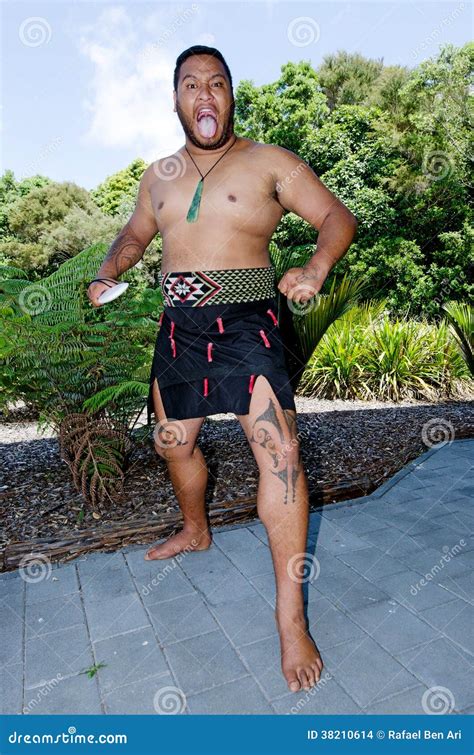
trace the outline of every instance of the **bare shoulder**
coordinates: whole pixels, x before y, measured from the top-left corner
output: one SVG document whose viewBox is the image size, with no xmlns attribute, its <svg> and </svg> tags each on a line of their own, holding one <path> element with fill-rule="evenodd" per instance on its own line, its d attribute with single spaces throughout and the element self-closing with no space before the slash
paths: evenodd
<svg viewBox="0 0 474 755">
<path fill-rule="evenodd" d="M 185 170 L 186 164 L 182 148 L 175 152 L 155 160 L 149 165 L 144 174 L 147 174 L 145 181 L 149 187 L 157 182 L 168 181 L 174 177 L 179 177 Z"/>
</svg>

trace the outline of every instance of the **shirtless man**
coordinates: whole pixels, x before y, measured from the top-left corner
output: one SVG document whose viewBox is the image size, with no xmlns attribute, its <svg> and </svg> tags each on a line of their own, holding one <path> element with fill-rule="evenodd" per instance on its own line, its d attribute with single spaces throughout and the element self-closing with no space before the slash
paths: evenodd
<svg viewBox="0 0 474 755">
<path fill-rule="evenodd" d="M 142 175 L 135 212 L 113 243 L 96 277 L 116 279 L 139 261 L 157 232 L 163 239 L 162 274 L 178 270 L 214 270 L 271 266 L 268 248 L 272 236 L 285 210 L 295 213 L 319 230 L 317 251 L 303 268 L 290 268 L 277 285 L 290 303 L 304 304 L 319 291 L 332 267 L 347 251 L 356 232 L 357 222 L 350 210 L 327 189 L 307 164 L 288 149 L 235 136 L 233 129 L 234 99 L 230 72 L 221 54 L 213 48 L 195 46 L 178 56 L 175 72 L 174 105 L 186 136 L 185 145 L 173 155 L 153 162 Z M 282 408 L 265 375 L 257 375 L 247 414 L 236 414 L 258 464 L 259 480 L 257 501 L 258 513 L 267 531 L 274 566 L 277 593 L 275 614 L 281 648 L 282 670 L 291 691 L 311 688 L 319 680 L 324 663 L 307 629 L 301 578 L 295 578 L 295 562 L 305 557 L 309 511 L 307 482 L 300 458 L 295 411 Z M 146 559 L 167 559 L 184 550 L 205 550 L 212 544 L 203 501 L 208 477 L 205 460 L 196 440 L 205 416 L 180 420 L 186 431 L 186 441 L 167 448 L 155 442 L 156 451 L 166 459 L 170 476 L 183 516 L 183 530 L 147 551 Z M 186 217 L 200 177 L 196 166 L 205 177 L 197 221 L 191 223 Z M 272 414 L 275 432 L 265 429 L 270 442 L 259 442 L 258 424 L 270 405 L 275 409 Z M 153 402 L 157 421 L 167 420 L 157 380 L 153 383 Z M 88 294 L 93 306 L 99 306 L 98 298 L 108 285 L 97 281 L 89 286 Z M 209 114 L 198 117 L 204 107 Z M 288 488 L 294 488 L 289 501 Z"/>
</svg>

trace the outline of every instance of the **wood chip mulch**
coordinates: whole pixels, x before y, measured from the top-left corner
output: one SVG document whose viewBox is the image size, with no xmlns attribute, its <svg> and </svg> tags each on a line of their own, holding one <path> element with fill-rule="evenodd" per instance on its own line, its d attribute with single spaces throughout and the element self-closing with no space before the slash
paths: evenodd
<svg viewBox="0 0 474 755">
<path fill-rule="evenodd" d="M 0 482 L 0 558 L 7 544 L 22 543 L 40 538 L 60 538 L 99 528 L 141 520 L 158 523 L 172 514 L 179 520 L 179 509 L 168 475 L 165 461 L 156 454 L 152 442 L 136 447 L 132 469 L 127 477 L 123 497 L 97 519 L 73 486 L 68 467 L 60 458 L 57 438 L 37 434 L 35 421 L 3 422 L 0 428 L 0 448 L 2 475 Z M 329 401 L 297 398 L 298 422 L 303 463 L 306 470 L 313 505 L 318 503 L 318 491 L 339 485 L 343 492 L 344 483 L 362 480 L 357 493 L 348 485 L 348 492 L 319 499 L 323 503 L 343 498 L 354 498 L 372 491 L 409 462 L 427 450 L 432 443 L 474 436 L 474 401 L 447 401 L 438 403 L 406 402 L 395 404 L 385 402 Z M 258 475 L 252 453 L 238 421 L 231 415 L 221 415 L 205 420 L 198 441 L 210 469 L 207 502 L 227 503 L 256 496 Z"/>
</svg>

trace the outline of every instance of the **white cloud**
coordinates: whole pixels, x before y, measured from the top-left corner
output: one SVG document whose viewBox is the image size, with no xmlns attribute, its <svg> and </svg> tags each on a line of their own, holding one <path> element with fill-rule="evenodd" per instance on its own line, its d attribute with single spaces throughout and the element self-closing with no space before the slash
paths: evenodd
<svg viewBox="0 0 474 755">
<path fill-rule="evenodd" d="M 136 15 L 132 18 L 124 7 L 109 7 L 101 12 L 95 24 L 80 29 L 79 49 L 92 65 L 92 75 L 89 85 L 89 93 L 83 104 L 89 117 L 88 128 L 84 135 L 84 141 L 106 148 L 131 148 L 148 162 L 175 151 L 184 143 L 184 135 L 177 116 L 173 111 L 173 73 L 176 57 L 187 46 L 177 37 L 182 27 L 193 23 L 193 5 L 184 6 L 180 12 L 158 11 L 141 18 Z"/>
</svg>

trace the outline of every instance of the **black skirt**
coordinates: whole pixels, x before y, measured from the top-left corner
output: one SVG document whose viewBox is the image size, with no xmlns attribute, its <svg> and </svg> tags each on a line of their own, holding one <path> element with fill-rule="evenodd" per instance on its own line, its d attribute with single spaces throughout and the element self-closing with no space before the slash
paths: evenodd
<svg viewBox="0 0 474 755">
<path fill-rule="evenodd" d="M 149 423 L 154 410 L 152 388 L 156 377 L 167 419 L 180 419 L 204 417 L 218 413 L 248 414 L 253 386 L 258 375 L 264 375 L 268 380 L 282 408 L 296 410 L 285 358 L 285 352 L 277 319 L 277 298 L 273 297 L 247 302 L 212 304 L 198 307 L 192 306 L 165 307 L 161 319 L 153 356 L 147 405 Z"/>
</svg>

